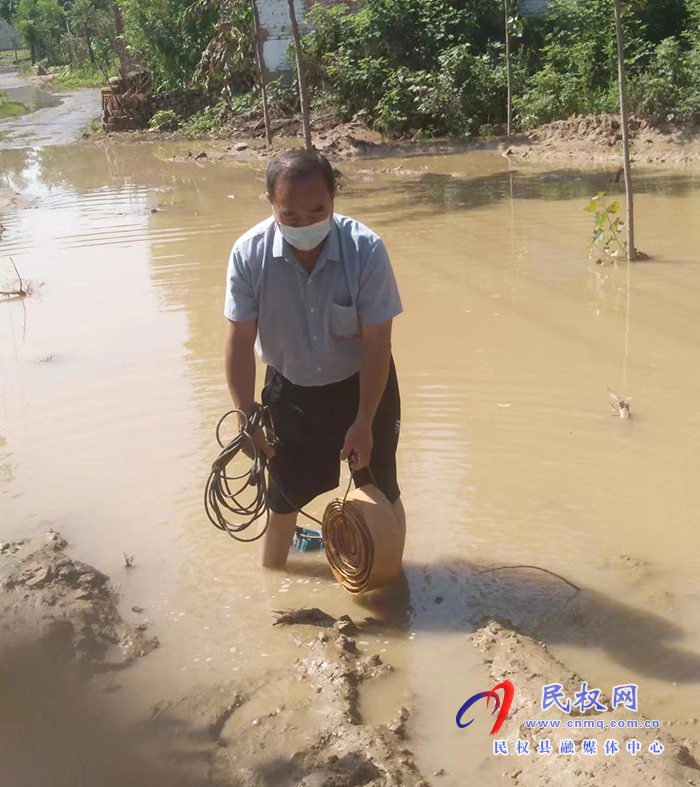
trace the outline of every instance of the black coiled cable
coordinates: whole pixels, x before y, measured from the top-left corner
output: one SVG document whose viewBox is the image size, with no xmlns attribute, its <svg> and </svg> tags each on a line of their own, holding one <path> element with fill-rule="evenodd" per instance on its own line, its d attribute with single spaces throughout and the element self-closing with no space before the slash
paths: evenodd
<svg viewBox="0 0 700 787">
<path fill-rule="evenodd" d="M 216 438 L 222 450 L 214 462 L 205 488 L 204 499 L 206 513 L 210 521 L 218 528 L 226 532 L 237 541 L 244 542 L 256 541 L 264 535 L 269 525 L 270 515 L 267 476 L 275 483 L 285 501 L 295 509 L 270 473 L 267 456 L 254 444 L 253 436 L 258 427 L 262 427 L 268 444 L 275 448 L 278 443 L 268 408 L 256 403 L 252 415 L 248 418 L 242 411 L 235 409 L 228 412 L 219 420 L 216 429 Z M 233 414 L 241 415 L 245 420 L 245 425 L 241 427 L 237 436 L 226 445 L 221 440 L 221 427 L 226 418 Z M 228 475 L 227 468 L 244 446 L 248 446 L 253 461 L 250 469 L 240 475 Z M 250 538 L 238 536 L 263 515 L 266 522 L 261 532 Z M 252 488 L 256 490 L 251 503 L 245 504 L 240 501 L 240 495 Z M 302 515 L 322 526 L 322 522 L 302 510 Z M 238 523 L 231 521 L 232 516 L 244 520 Z"/>
</svg>

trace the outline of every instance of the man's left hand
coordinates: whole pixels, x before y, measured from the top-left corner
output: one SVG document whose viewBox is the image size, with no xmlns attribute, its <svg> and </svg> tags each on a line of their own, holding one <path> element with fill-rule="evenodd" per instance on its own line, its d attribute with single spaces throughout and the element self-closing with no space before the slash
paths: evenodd
<svg viewBox="0 0 700 787">
<path fill-rule="evenodd" d="M 347 460 L 353 452 L 355 455 L 355 460 L 351 468 L 353 472 L 369 465 L 373 445 L 372 424 L 361 419 L 357 419 L 347 432 L 343 448 L 340 455 L 341 461 Z"/>
</svg>

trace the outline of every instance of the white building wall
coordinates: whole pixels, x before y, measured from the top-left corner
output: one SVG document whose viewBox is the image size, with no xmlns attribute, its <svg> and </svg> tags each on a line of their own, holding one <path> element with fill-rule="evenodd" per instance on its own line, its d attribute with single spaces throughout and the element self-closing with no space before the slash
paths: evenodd
<svg viewBox="0 0 700 787">
<path fill-rule="evenodd" d="M 533 15 L 545 13 L 548 5 L 548 0 L 520 0 L 520 10 L 522 14 L 528 14 Z"/>
<path fill-rule="evenodd" d="M 15 39 L 20 40 L 19 32 L 11 27 L 4 19 L 0 19 L 0 50 L 11 50 L 13 46 L 12 41 L 12 33 L 14 29 Z M 22 48 L 23 43 L 19 43 L 19 48 Z"/>
<path fill-rule="evenodd" d="M 286 60 L 286 54 L 292 39 L 289 17 L 288 0 L 258 0 L 258 8 L 261 27 L 263 31 L 263 56 L 266 68 L 273 73 L 289 69 L 293 65 Z M 294 6 L 297 20 L 301 26 L 306 10 L 306 0 L 294 0 Z"/>
</svg>

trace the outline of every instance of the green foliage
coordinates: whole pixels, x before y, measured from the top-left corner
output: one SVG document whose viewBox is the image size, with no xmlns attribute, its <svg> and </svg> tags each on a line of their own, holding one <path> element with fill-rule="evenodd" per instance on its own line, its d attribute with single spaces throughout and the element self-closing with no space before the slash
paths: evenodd
<svg viewBox="0 0 700 787">
<path fill-rule="evenodd" d="M 695 43 L 689 50 L 680 39 L 668 38 L 661 42 L 657 47 L 649 67 L 631 81 L 629 89 L 630 106 L 639 114 L 657 119 L 692 121 L 700 118 L 700 41 L 691 39 Z"/>
<path fill-rule="evenodd" d="M 0 0 L 0 17 L 9 23 L 11 23 L 14 16 L 17 11 L 18 0 Z"/>
<path fill-rule="evenodd" d="M 184 89 L 190 86 L 203 52 L 214 36 L 218 13 L 213 7 L 201 14 L 187 13 L 192 0 L 123 0 L 121 5 L 124 24 L 125 37 L 131 47 L 144 60 L 154 76 L 154 90 L 161 91 Z"/>
<path fill-rule="evenodd" d="M 477 0 L 454 2 L 443 0 L 366 0 L 357 13 L 352 15 L 345 6 L 315 6 L 312 11 L 314 29 L 304 37 L 303 47 L 312 85 L 332 96 L 342 120 L 358 115 L 386 134 L 426 133 L 443 134 L 471 133 L 484 123 L 501 122 L 505 119 L 506 77 L 503 46 L 504 28 L 502 5 L 494 0 Z M 513 18 L 513 32 L 518 33 L 518 21 Z"/>
<path fill-rule="evenodd" d="M 67 13 L 68 23 L 73 35 L 66 37 L 66 46 L 73 69 L 79 69 L 88 63 L 93 71 L 101 70 L 103 84 L 113 72 L 113 65 L 117 50 L 116 30 L 113 9 L 109 7 L 101 7 L 102 0 L 74 0 Z"/>
<path fill-rule="evenodd" d="M 153 130 L 171 132 L 176 131 L 182 126 L 182 119 L 172 110 L 160 110 L 155 112 L 149 123 L 149 127 Z"/>
<path fill-rule="evenodd" d="M 62 57 L 61 41 L 65 28 L 65 12 L 56 0 L 20 0 L 13 21 L 21 33 L 31 53 L 32 62 L 41 59 L 51 60 L 55 62 L 60 62 Z"/>
<path fill-rule="evenodd" d="M 118 74 L 118 63 L 114 61 L 103 68 L 97 65 L 92 65 L 88 63 L 81 67 L 69 67 L 58 73 L 52 84 L 54 87 L 66 90 L 71 90 L 81 88 L 89 88 L 100 87 L 105 85 L 109 76 L 114 76 Z"/>
<path fill-rule="evenodd" d="M 215 105 L 208 107 L 189 118 L 181 127 L 181 132 L 186 136 L 196 137 L 214 135 L 221 133 L 224 128 L 224 120 L 227 109 L 225 101 L 221 100 Z"/>
<path fill-rule="evenodd" d="M 626 258 L 626 245 L 620 237 L 625 225 L 624 221 L 618 216 L 621 207 L 617 201 L 609 203 L 604 192 L 598 192 L 585 209 L 586 211 L 595 215 L 595 223 L 591 242 L 588 247 L 590 259 L 599 264 L 606 262 L 614 262 L 617 258 Z"/>
<path fill-rule="evenodd" d="M 617 66 L 613 8 L 612 0 L 552 0 L 548 8 L 544 45 L 538 70 L 531 76 L 525 90 L 516 96 L 514 104 L 522 125 L 527 128 L 578 113 L 614 112 L 618 106 L 617 89 Z M 627 66 L 631 74 L 649 54 L 652 46 L 644 38 L 645 31 L 638 15 L 633 12 L 624 15 Z"/>
<path fill-rule="evenodd" d="M 214 13 L 218 14 L 213 35 L 202 53 L 193 77 L 195 81 L 204 85 L 210 92 L 218 88 L 225 97 L 230 98 L 234 91 L 244 85 L 251 88 L 255 81 L 253 66 L 255 61 L 254 46 L 254 30 L 252 20 L 252 13 L 249 0 L 195 0 L 194 4 L 188 8 L 186 19 L 205 18 Z"/>
<path fill-rule="evenodd" d="M 689 30 L 693 31 L 696 37 L 700 34 L 700 0 L 686 0 L 686 12 L 688 20 L 688 26 Z"/>
<path fill-rule="evenodd" d="M 108 0 L 21 0 L 0 0 L 0 4 L 4 2 L 4 12 L 13 14 L 12 19 L 29 49 L 32 63 L 39 61 L 48 66 L 68 64 L 77 71 L 89 64 L 93 71 L 99 69 L 103 75 L 102 83 L 107 77 L 116 55 L 116 33 L 113 10 Z"/>
</svg>

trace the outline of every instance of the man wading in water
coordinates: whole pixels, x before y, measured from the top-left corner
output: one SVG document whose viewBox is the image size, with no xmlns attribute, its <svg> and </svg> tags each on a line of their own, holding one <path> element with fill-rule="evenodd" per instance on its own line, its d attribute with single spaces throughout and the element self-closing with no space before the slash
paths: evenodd
<svg viewBox="0 0 700 787">
<path fill-rule="evenodd" d="M 392 321 L 403 309 L 391 264 L 383 240 L 361 223 L 334 212 L 335 180 L 331 164 L 319 152 L 294 150 L 280 154 L 267 169 L 267 196 L 274 214 L 245 233 L 234 244 L 228 266 L 225 315 L 228 319 L 225 353 L 226 380 L 235 406 L 249 417 L 254 406 L 255 348 L 267 368 L 261 403 L 268 405 L 280 444 L 275 454 L 258 428 L 254 444 L 269 457 L 271 522 L 260 544 L 263 567 L 284 568 L 300 510 L 320 494 L 339 486 L 340 461 L 352 457 L 353 482 L 360 487 L 373 479 L 395 509 L 405 539 L 405 517 L 397 482 L 395 457 L 400 427 L 400 396 L 391 350 Z"/>
</svg>

